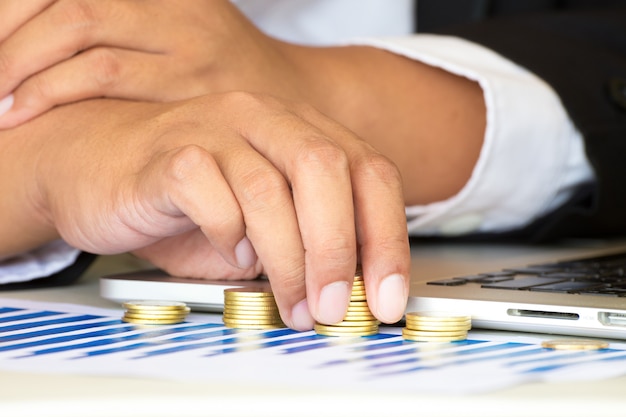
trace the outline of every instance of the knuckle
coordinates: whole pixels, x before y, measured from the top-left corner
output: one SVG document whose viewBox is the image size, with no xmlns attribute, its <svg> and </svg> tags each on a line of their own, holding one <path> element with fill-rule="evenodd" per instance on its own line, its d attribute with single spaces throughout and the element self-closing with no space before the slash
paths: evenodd
<svg viewBox="0 0 626 417">
<path fill-rule="evenodd" d="M 95 78 L 96 87 L 101 91 L 109 90 L 117 85 L 121 77 L 121 63 L 118 56 L 113 50 L 106 48 L 98 48 L 88 51 L 86 54 L 91 67 L 95 69 L 92 72 Z"/>
<path fill-rule="evenodd" d="M 197 145 L 189 144 L 176 149 L 172 153 L 167 162 L 165 170 L 166 174 L 170 180 L 176 184 L 185 184 L 199 172 L 207 167 L 211 162 L 211 157 L 209 153 L 201 147 Z"/>
<path fill-rule="evenodd" d="M 51 83 L 49 79 L 43 75 L 39 75 L 33 77 L 28 80 L 24 87 L 27 92 L 27 96 L 39 102 L 46 102 L 54 98 L 55 94 L 54 83 Z"/>
<path fill-rule="evenodd" d="M 309 139 L 300 149 L 296 156 L 295 161 L 298 167 L 305 169 L 312 169 L 319 170 L 326 172 L 330 169 L 342 168 L 347 169 L 349 164 L 347 155 L 340 147 L 324 138 L 320 138 Z"/>
<path fill-rule="evenodd" d="M 241 185 L 238 191 L 240 201 L 247 211 L 262 211 L 279 209 L 281 204 L 281 198 L 289 192 L 287 183 L 284 177 L 276 171 L 266 167 L 261 167 L 251 170 L 242 176 L 241 181 Z"/>
<path fill-rule="evenodd" d="M 285 272 L 281 274 L 281 289 L 288 292 L 292 292 L 296 290 L 301 289 L 304 285 L 304 265 L 301 261 L 298 265 L 288 266 Z"/>
<path fill-rule="evenodd" d="M 59 6 L 54 8 L 54 22 L 58 27 L 65 28 L 69 28 L 83 34 L 84 39 L 95 25 L 96 26 L 99 20 L 95 2 L 88 0 L 63 0 L 56 4 Z"/>
<path fill-rule="evenodd" d="M 354 265 L 356 260 L 356 242 L 354 236 L 348 233 L 339 233 L 335 232 L 331 238 L 323 240 L 317 253 L 317 257 L 320 258 L 324 265 L 331 267 L 338 267 L 342 268 L 347 266 Z"/>
<path fill-rule="evenodd" d="M 57 3 L 59 7 L 55 8 L 56 14 L 56 18 L 65 23 L 73 25 L 93 23 L 96 19 L 96 14 L 93 3 L 88 0 L 62 0 Z"/>
<path fill-rule="evenodd" d="M 14 60 L 0 47 L 0 72 L 5 80 L 14 80 L 15 76 Z"/>
<path fill-rule="evenodd" d="M 222 96 L 224 103 L 224 105 L 230 108 L 239 109 L 241 110 L 246 109 L 252 111 L 254 111 L 266 106 L 266 100 L 260 95 L 255 93 L 244 91 L 233 91 L 226 93 Z"/>
<path fill-rule="evenodd" d="M 390 186 L 401 184 L 402 181 L 400 172 L 394 163 L 381 154 L 372 152 L 361 158 L 354 166 L 355 172 L 367 181 L 370 182 L 381 182 Z"/>
</svg>

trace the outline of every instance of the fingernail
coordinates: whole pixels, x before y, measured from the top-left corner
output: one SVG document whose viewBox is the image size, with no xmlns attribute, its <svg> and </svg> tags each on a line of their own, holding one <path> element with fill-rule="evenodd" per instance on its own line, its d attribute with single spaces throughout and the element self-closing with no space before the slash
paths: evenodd
<svg viewBox="0 0 626 417">
<path fill-rule="evenodd" d="M 0 116 L 1 116 L 8 112 L 12 107 L 14 103 L 14 98 L 12 94 L 11 94 L 0 100 Z"/>
<path fill-rule="evenodd" d="M 315 322 L 309 310 L 307 300 L 303 299 L 294 306 L 292 310 L 291 319 L 291 323 L 290 327 L 295 330 L 303 331 L 312 330 Z"/>
<path fill-rule="evenodd" d="M 253 247 L 251 243 L 247 237 L 245 237 L 235 246 L 235 254 L 237 263 L 239 268 L 246 269 L 252 267 L 256 262 L 257 256 Z"/>
<path fill-rule="evenodd" d="M 399 274 L 393 274 L 383 279 L 378 289 L 377 312 L 376 316 L 382 321 L 386 323 L 394 323 L 401 319 L 406 307 L 407 297 L 404 277 Z"/>
<path fill-rule="evenodd" d="M 349 283 L 344 281 L 339 281 L 326 285 L 321 291 L 317 310 L 318 321 L 324 324 L 334 324 L 342 321 L 345 316 L 349 302 L 350 292 Z"/>
</svg>

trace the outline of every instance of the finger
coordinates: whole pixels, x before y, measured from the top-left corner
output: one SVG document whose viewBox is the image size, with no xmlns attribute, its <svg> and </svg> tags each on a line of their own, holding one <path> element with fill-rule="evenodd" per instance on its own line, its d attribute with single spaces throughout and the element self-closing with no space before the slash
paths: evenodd
<svg viewBox="0 0 626 417">
<path fill-rule="evenodd" d="M 0 25 L 0 42 L 4 41 L 11 34 L 28 21 L 40 13 L 56 0 L 32 0 L 26 1 L 10 0 L 0 2 L 0 16 L 2 16 L 2 25 Z"/>
<path fill-rule="evenodd" d="M 166 27 L 173 24 L 159 12 L 151 2 L 140 2 L 117 0 L 110 0 L 106 2 L 83 0 L 81 1 L 59 1 L 27 22 L 0 45 L 0 70 L 4 76 L 0 87 L 0 97 L 4 97 L 27 78 L 49 67 L 68 59 L 77 53 L 95 46 L 108 46 L 154 53 L 159 53 L 167 47 L 168 38 L 158 34 L 168 30 L 154 31 L 153 27 Z"/>
<path fill-rule="evenodd" d="M 237 280 L 244 279 L 252 279 L 258 276 L 262 271 L 262 265 L 258 262 L 250 268 L 243 269 L 236 267 L 225 261 L 224 257 L 213 247 L 201 230 L 196 228 L 188 232 L 160 240 L 154 244 L 135 250 L 133 254 L 148 260 L 156 266 L 175 276 L 203 279 Z"/>
<path fill-rule="evenodd" d="M 358 139 L 351 133 L 328 118 L 321 118 L 318 113 L 304 112 L 304 116 L 313 122 L 326 132 L 333 132 L 333 139 L 341 145 L 349 157 L 356 221 L 356 227 L 362 267 L 370 309 L 379 320 L 386 323 L 394 323 L 401 319 L 404 313 L 408 298 L 410 267 L 410 250 L 407 229 L 401 177 L 395 165 L 364 142 Z"/>
<path fill-rule="evenodd" d="M 263 114 L 266 123 L 257 125 L 245 134 L 251 144 L 280 170 L 283 176 L 289 180 L 292 191 L 297 223 L 301 236 L 305 257 L 306 295 L 310 312 L 317 321 L 329 324 L 341 321 L 346 313 L 356 266 L 356 236 L 354 222 L 354 211 L 348 159 L 342 149 L 325 134 L 293 113 L 285 112 L 280 108 L 275 114 Z M 251 115 L 256 113 L 255 102 L 247 108 Z M 262 258 L 266 269 L 270 265 Z M 242 106 L 246 115 L 246 104 Z M 274 281 L 281 281 L 280 276 Z"/>
<path fill-rule="evenodd" d="M 354 158 L 352 173 L 356 213 L 356 220 L 361 259 L 369 306 L 374 315 L 383 323 L 394 323 L 400 320 L 404 314 L 408 298 L 410 262 L 410 252 L 402 190 L 399 173 L 395 167 L 381 155 L 365 155 Z"/>
<path fill-rule="evenodd" d="M 133 188 L 130 213 L 121 220 L 143 235 L 154 237 L 155 241 L 199 227 L 208 241 L 228 263 L 242 269 L 252 268 L 256 264 L 257 258 L 253 248 L 245 234 L 243 216 L 238 203 L 215 161 L 207 151 L 195 145 L 188 145 L 165 152 L 158 157 L 144 170 Z"/>
<path fill-rule="evenodd" d="M 93 48 L 55 66 L 49 68 L 27 79 L 13 92 L 13 102 L 11 107 L 4 112 L 0 111 L 0 129 L 12 128 L 41 114 L 56 105 L 64 104 L 90 98 L 103 97 L 134 100 L 157 101 L 167 101 L 179 99 L 181 95 L 188 94 L 186 90 L 169 88 L 172 84 L 163 74 L 163 68 L 172 64 L 169 58 L 165 56 L 113 48 Z"/>
<path fill-rule="evenodd" d="M 247 229 L 247 233 L 269 278 L 283 321 L 290 327 L 297 330 L 310 330 L 314 324 L 306 303 L 306 292 L 304 278 L 304 253 L 297 218 L 288 183 L 283 176 L 269 161 L 259 157 L 258 153 L 251 148 L 244 148 L 235 153 L 224 155 L 219 159 L 226 179 L 230 183 L 242 210 Z M 259 160 L 253 164 L 249 162 L 255 159 Z M 264 114 L 262 119 L 267 120 Z"/>
</svg>

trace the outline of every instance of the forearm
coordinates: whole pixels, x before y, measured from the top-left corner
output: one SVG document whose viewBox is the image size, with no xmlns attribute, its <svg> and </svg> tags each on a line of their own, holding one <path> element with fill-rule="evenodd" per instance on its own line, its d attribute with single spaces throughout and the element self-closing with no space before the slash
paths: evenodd
<svg viewBox="0 0 626 417">
<path fill-rule="evenodd" d="M 83 164 L 97 164 L 92 156 L 102 152 L 99 147 L 107 147 L 106 136 L 102 134 L 113 119 L 117 123 L 123 123 L 124 118 L 132 113 L 131 109 L 135 107 L 132 103 L 109 100 L 91 100 L 58 107 L 27 123 L 13 129 L 0 131 L 0 186 L 4 196 L 0 203 L 0 259 L 34 249 L 46 243 L 60 238 L 49 204 L 50 199 L 47 194 L 52 186 L 58 190 L 70 183 L 64 173 L 81 172 L 87 173 L 93 170 L 67 169 L 58 169 L 67 166 L 77 167 Z M 79 183 L 86 185 L 83 189 L 74 189 L 76 193 L 95 193 L 88 188 L 93 181 L 88 178 Z M 91 141 L 91 146 L 85 146 L 80 142 Z M 57 213 L 63 211 L 64 207 L 58 207 Z M 99 136 L 103 136 L 100 141 L 94 140 Z"/>
<path fill-rule="evenodd" d="M 291 47 L 289 54 L 296 64 L 297 71 L 301 74 L 304 98 L 319 109 L 351 129 L 396 163 L 403 175 L 406 205 L 422 204 L 445 199 L 457 193 L 466 183 L 476 162 L 483 142 L 486 120 L 485 107 L 482 90 L 476 82 L 401 56 L 371 47 L 351 46 L 332 48 L 311 48 Z"/>
<path fill-rule="evenodd" d="M 42 143 L 46 138 L 41 129 L 43 119 L 53 121 L 55 115 L 51 113 L 41 118 L 39 122 L 26 124 L 18 128 L 0 132 L 0 189 L 3 195 L 0 204 L 0 259 L 8 257 L 40 246 L 59 237 L 54 229 L 50 226 L 44 210 L 40 207 L 41 197 L 37 183 L 38 161 Z"/>
</svg>

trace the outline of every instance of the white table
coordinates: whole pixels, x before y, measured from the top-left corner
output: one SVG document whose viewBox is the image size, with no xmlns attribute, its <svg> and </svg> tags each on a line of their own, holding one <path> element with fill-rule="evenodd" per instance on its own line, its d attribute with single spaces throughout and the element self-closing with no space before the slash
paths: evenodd
<svg viewBox="0 0 626 417">
<path fill-rule="evenodd" d="M 486 394 L 457 396 L 449 395 L 388 395 L 372 396 L 350 391 L 336 392 L 321 389 L 314 392 L 265 386 L 252 386 L 244 381 L 236 384 L 184 383 L 162 380 L 135 378 L 20 373 L 0 371 L 0 416 L 61 416 L 65 417 L 126 416 L 317 416 L 345 415 L 354 416 L 401 416 L 405 415 L 428 416 L 622 416 L 626 415 L 626 376 L 608 380 L 565 383 L 533 383 Z M 413 264 L 414 272 L 424 277 L 441 276 L 474 268 L 479 271 L 512 261 L 518 264 L 535 259 L 536 248 L 523 249 L 508 247 L 432 245 L 419 247 L 418 262 Z M 129 256 L 101 257 L 79 283 L 71 287 L 0 293 L 0 297 L 81 304 L 98 307 L 114 307 L 112 303 L 99 297 L 97 277 L 103 274 L 135 269 L 143 266 Z M 546 260 L 567 253 L 561 247 L 544 249 Z"/>
</svg>

